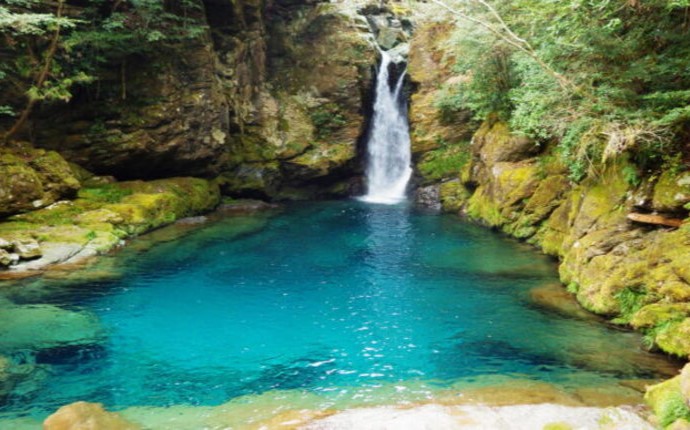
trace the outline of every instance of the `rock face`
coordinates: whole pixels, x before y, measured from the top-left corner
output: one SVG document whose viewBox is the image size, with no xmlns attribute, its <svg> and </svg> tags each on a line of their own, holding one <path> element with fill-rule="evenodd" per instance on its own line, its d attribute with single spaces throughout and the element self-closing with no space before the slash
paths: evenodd
<svg viewBox="0 0 690 430">
<path fill-rule="evenodd" d="M 357 144 L 366 126 L 365 107 L 369 105 L 369 92 L 372 85 L 372 67 L 376 62 L 376 51 L 370 39 L 369 27 L 363 16 L 334 4 L 322 4 L 306 7 L 295 2 L 270 15 L 266 23 L 267 35 L 255 29 L 248 46 L 235 45 L 235 51 L 226 54 L 223 69 L 230 82 L 228 98 L 234 100 L 233 128 L 241 131 L 229 142 L 230 160 L 222 185 L 225 193 L 245 197 L 295 197 L 297 188 L 307 197 L 311 194 L 310 185 L 319 184 L 325 194 L 346 194 L 347 181 L 359 167 Z M 221 34 L 215 38 L 217 46 L 230 46 L 235 35 Z M 237 62 L 247 55 L 245 50 L 255 57 L 246 73 L 240 73 L 244 68 Z M 344 180 L 345 184 L 338 191 L 337 183 Z"/>
<path fill-rule="evenodd" d="M 119 179 L 148 179 L 175 176 L 214 176 L 223 172 L 223 191 L 236 196 L 282 198 L 347 193 L 352 178 L 357 176 L 360 165 L 358 143 L 366 127 L 366 113 L 377 55 L 366 18 L 346 4 L 313 1 L 213 0 L 194 0 L 204 7 L 197 21 L 208 30 L 204 37 L 143 58 L 127 58 L 126 63 L 108 65 L 101 73 L 99 98 L 76 96 L 67 110 L 63 105 L 38 112 L 35 125 L 37 146 L 59 150 L 67 159 L 100 175 L 113 175 Z M 27 185 L 27 198 L 39 199 L 36 192 Z M 36 179 L 27 176 L 22 183 L 32 184 Z"/>
<path fill-rule="evenodd" d="M 103 94 L 99 100 L 87 101 L 77 96 L 67 110 L 63 105 L 43 111 L 37 121 L 36 145 L 58 150 L 69 160 L 97 173 L 112 175 L 122 179 L 133 178 L 151 178 L 182 175 L 207 175 L 219 171 L 228 137 L 228 119 L 227 102 L 222 95 L 221 83 L 214 74 L 215 56 L 208 37 L 179 47 L 180 54 L 164 53 L 152 58 L 130 58 L 125 65 L 121 75 L 107 70 L 102 73 Z M 122 79 L 126 80 L 127 94 L 123 94 Z"/>
</svg>

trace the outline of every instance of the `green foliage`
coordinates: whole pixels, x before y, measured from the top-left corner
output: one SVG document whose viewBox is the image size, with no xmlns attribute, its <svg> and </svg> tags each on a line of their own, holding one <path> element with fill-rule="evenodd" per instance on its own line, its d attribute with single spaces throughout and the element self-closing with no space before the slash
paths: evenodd
<svg viewBox="0 0 690 430">
<path fill-rule="evenodd" d="M 506 37 L 501 37 L 483 27 L 464 20 L 457 26 L 453 39 L 459 83 L 444 88 L 437 103 L 441 112 L 470 109 L 479 120 L 494 112 L 509 120 L 512 130 L 542 141 L 560 141 L 559 155 L 570 169 L 570 179 L 578 181 L 597 171 L 598 166 L 627 152 L 642 170 L 660 168 L 665 156 L 685 140 L 690 131 L 690 68 L 686 66 L 690 53 L 690 38 L 687 17 L 688 0 L 652 0 L 641 2 L 584 1 L 568 2 L 532 0 L 490 0 L 512 31 L 525 41 L 520 49 Z M 477 2 L 447 0 L 449 4 L 495 28 L 501 28 L 501 22 Z"/>
<path fill-rule="evenodd" d="M 661 408 L 657 413 L 662 429 L 672 424 L 679 419 L 684 419 L 690 421 L 690 409 L 685 402 L 684 397 L 679 390 L 673 393 L 666 398 Z"/>
<path fill-rule="evenodd" d="M 66 16 L 62 12 L 64 1 L 52 3 L 35 0 L 5 0 L 0 9 L 0 37 L 6 42 L 2 56 L 11 60 L 0 63 L 0 115 L 13 115 L 26 107 L 26 102 L 18 99 L 18 95 L 24 94 L 30 102 L 70 101 L 76 87 L 87 85 L 95 80 L 103 65 L 120 65 L 128 56 L 146 54 L 173 48 L 181 42 L 199 37 L 206 32 L 200 0 L 178 0 L 172 3 L 161 0 L 127 0 L 114 2 L 110 0 L 88 0 L 78 5 L 79 19 L 73 19 L 74 13 Z"/>
<path fill-rule="evenodd" d="M 470 155 L 469 142 L 464 141 L 453 145 L 445 144 L 440 148 L 426 153 L 423 160 L 418 164 L 419 170 L 423 177 L 430 180 L 438 180 L 445 179 L 457 176 L 462 168 L 469 160 Z"/>
<path fill-rule="evenodd" d="M 637 168 L 631 165 L 625 165 L 622 169 L 622 174 L 625 181 L 630 185 L 636 187 L 640 185 L 641 181 Z"/>
</svg>

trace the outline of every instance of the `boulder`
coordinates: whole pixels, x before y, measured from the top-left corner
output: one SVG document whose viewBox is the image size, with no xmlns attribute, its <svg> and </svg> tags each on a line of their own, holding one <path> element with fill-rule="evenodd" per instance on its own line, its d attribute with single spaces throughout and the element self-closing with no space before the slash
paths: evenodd
<svg viewBox="0 0 690 430">
<path fill-rule="evenodd" d="M 437 184 L 427 186 L 418 188 L 415 192 L 415 203 L 419 206 L 423 208 L 438 211 L 441 209 L 440 190 L 439 191 L 440 186 Z"/>
<path fill-rule="evenodd" d="M 46 419 L 43 424 L 43 430 L 136 430 L 141 428 L 141 427 L 126 420 L 118 414 L 106 411 L 101 403 L 91 403 L 80 401 L 61 407 Z"/>
<path fill-rule="evenodd" d="M 17 148 L 0 150 L 0 217 L 29 211 L 47 206 L 64 197 L 72 197 L 80 187 L 80 183 L 74 176 L 68 164 L 58 153 L 35 149 L 20 143 Z"/>
<path fill-rule="evenodd" d="M 0 249 L 0 268 L 7 267 L 13 264 L 14 260 L 11 255 L 8 251 L 4 249 Z"/>
<path fill-rule="evenodd" d="M 37 241 L 33 239 L 22 239 L 20 240 L 16 240 L 12 242 L 14 246 L 14 252 L 23 260 L 28 260 L 38 258 L 42 256 L 42 252 L 40 247 Z"/>
</svg>

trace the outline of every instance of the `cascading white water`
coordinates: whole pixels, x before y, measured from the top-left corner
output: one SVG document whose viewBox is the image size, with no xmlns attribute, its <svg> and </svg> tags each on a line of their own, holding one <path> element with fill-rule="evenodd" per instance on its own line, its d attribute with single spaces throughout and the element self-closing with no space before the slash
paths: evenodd
<svg viewBox="0 0 690 430">
<path fill-rule="evenodd" d="M 403 84 L 405 73 L 402 73 L 394 89 L 389 86 L 389 66 L 392 61 L 390 55 L 382 51 L 382 58 L 378 73 L 373 118 L 367 148 L 368 152 L 367 179 L 367 194 L 360 199 L 368 202 L 390 204 L 398 203 L 406 198 L 406 187 L 412 173 L 411 162 L 409 127 L 406 111 L 406 106 L 400 102 L 400 95 Z"/>
</svg>

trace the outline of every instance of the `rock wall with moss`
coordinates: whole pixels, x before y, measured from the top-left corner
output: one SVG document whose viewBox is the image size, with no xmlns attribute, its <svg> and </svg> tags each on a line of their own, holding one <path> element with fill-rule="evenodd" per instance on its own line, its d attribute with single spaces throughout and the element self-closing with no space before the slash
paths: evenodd
<svg viewBox="0 0 690 430">
<path fill-rule="evenodd" d="M 686 359 L 690 353 L 690 223 L 686 223 L 690 198 L 690 171 L 674 170 L 643 173 L 624 156 L 597 167 L 589 177 L 578 183 L 569 180 L 566 167 L 550 145 L 540 144 L 512 133 L 506 123 L 495 117 L 474 126 L 474 134 L 466 135 L 472 125 L 457 112 L 450 118 L 437 101 L 443 96 L 435 83 L 461 78 L 453 77 L 448 51 L 444 46 L 444 23 L 433 23 L 419 29 L 410 54 L 410 74 L 419 91 L 412 97 L 411 116 L 413 147 L 416 151 L 421 200 L 435 195 L 443 211 L 456 213 L 526 241 L 558 259 L 561 280 L 586 309 L 608 317 L 618 324 L 629 325 L 644 332 L 647 345 Z"/>
<path fill-rule="evenodd" d="M 155 52 L 129 56 L 94 72 L 97 82 L 74 89 L 74 96 L 68 105 L 61 103 L 44 104 L 36 111 L 22 137 L 36 146 L 60 152 L 66 159 L 100 175 L 112 175 L 121 180 L 162 178 L 181 175 L 212 177 L 222 173 L 222 190 L 230 195 L 276 198 L 295 198 L 347 194 L 361 170 L 359 141 L 364 133 L 374 70 L 378 56 L 367 19 L 353 5 L 306 0 L 200 0 L 198 21 L 205 34 Z"/>
</svg>

